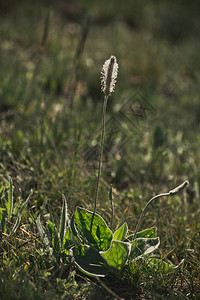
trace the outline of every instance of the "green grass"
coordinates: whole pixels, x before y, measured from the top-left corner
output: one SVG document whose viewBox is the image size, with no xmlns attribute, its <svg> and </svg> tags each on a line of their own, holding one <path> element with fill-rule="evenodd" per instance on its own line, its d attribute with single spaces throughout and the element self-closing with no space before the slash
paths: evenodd
<svg viewBox="0 0 200 300">
<path fill-rule="evenodd" d="M 14 184 L 13 196 L 14 200 L 12 218 L 6 221 L 7 231 L 0 230 L 0 299 L 7 299 L 114 299 L 112 292 L 125 299 L 198 299 L 200 295 L 200 224 L 199 220 L 200 204 L 199 188 L 200 176 L 199 92 L 200 66 L 199 54 L 200 44 L 197 38 L 199 25 L 198 4 L 188 5 L 186 1 L 175 1 L 169 4 L 165 0 L 156 5 L 153 0 L 144 5 L 137 1 L 128 1 L 125 7 L 121 1 L 92 2 L 78 0 L 67 4 L 63 1 L 32 4 L 23 0 L 17 4 L 10 1 L 1 6 L 0 31 L 0 55 L 1 59 L 0 80 L 0 186 L 5 188 L 1 198 L 0 208 L 3 208 L 9 192 L 9 176 Z M 103 97 L 100 87 L 100 74 L 103 63 L 113 54 L 117 57 L 119 72 L 115 92 L 109 99 L 106 118 L 112 122 L 112 126 L 106 128 L 104 158 L 97 211 L 110 226 L 112 212 L 109 197 L 109 187 L 113 185 L 114 216 L 113 229 L 119 228 L 124 222 L 128 223 L 129 233 L 134 233 L 138 218 L 148 199 L 160 192 L 167 192 L 185 180 L 190 180 L 190 186 L 183 194 L 168 198 L 162 198 L 151 205 L 142 221 L 141 230 L 156 225 L 161 242 L 157 254 L 170 260 L 175 264 L 185 258 L 183 266 L 175 272 L 167 274 L 160 271 L 149 271 L 141 260 L 135 266 L 127 265 L 123 270 L 99 280 L 85 276 L 73 265 L 59 264 L 53 256 L 48 255 L 43 250 L 36 224 L 39 213 L 44 230 L 48 219 L 58 225 L 62 206 L 62 193 L 66 196 L 70 217 L 78 205 L 92 211 L 97 173 L 88 161 L 84 161 L 84 148 L 100 138 L 101 112 Z M 136 115 L 130 114 L 130 107 L 123 112 L 134 121 L 134 126 L 120 115 L 119 110 L 133 94 L 135 100 L 144 103 L 144 97 L 153 108 L 146 111 L 146 118 L 136 119 Z M 17 218 L 21 206 L 32 191 L 27 207 L 23 212 L 20 226 L 14 235 L 9 235 Z M 114 152 L 124 139 L 129 139 L 125 146 Z M 115 135 L 109 135 L 110 129 L 119 129 Z"/>
</svg>

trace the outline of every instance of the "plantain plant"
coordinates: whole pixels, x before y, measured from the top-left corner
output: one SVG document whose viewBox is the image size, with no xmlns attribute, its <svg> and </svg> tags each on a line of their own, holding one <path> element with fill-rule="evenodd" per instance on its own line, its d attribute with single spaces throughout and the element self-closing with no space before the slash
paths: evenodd
<svg viewBox="0 0 200 300">
<path fill-rule="evenodd" d="M 77 207 L 75 213 L 70 220 L 67 211 L 66 197 L 62 194 L 63 202 L 59 230 L 57 229 L 55 224 L 49 221 L 46 223 L 50 233 L 50 242 L 42 227 L 39 215 L 37 219 L 37 226 L 45 248 L 54 255 L 58 262 L 68 263 L 72 259 L 79 270 L 87 275 L 104 277 L 109 272 L 122 270 L 126 264 L 132 264 L 140 258 L 145 258 L 148 267 L 156 269 L 162 268 L 166 272 L 173 270 L 175 266 L 155 257 L 151 258 L 151 254 L 158 248 L 161 240 L 157 236 L 157 229 L 154 227 L 146 229 L 142 231 L 138 231 L 142 217 L 150 203 L 161 197 L 172 196 L 180 192 L 189 184 L 186 180 L 185 182 L 173 190 L 158 195 L 149 200 L 143 210 L 137 224 L 136 229 L 134 234 L 128 235 L 128 227 L 126 221 L 120 228 L 113 232 L 110 229 L 103 218 L 98 214 L 81 207 Z M 91 231 L 91 222 L 93 222 L 92 227 Z"/>
<path fill-rule="evenodd" d="M 107 102 L 109 97 L 114 90 L 118 71 L 118 64 L 115 56 L 111 56 L 103 65 L 102 76 L 102 90 L 104 93 L 104 100 L 102 114 L 102 131 L 100 148 L 98 174 L 94 202 L 94 210 L 90 211 L 81 207 L 77 207 L 75 213 L 70 219 L 68 215 L 66 198 L 62 194 L 63 202 L 59 228 L 57 229 L 56 224 L 49 221 L 46 223 L 50 233 L 50 241 L 42 227 L 39 215 L 37 219 L 37 225 L 43 244 L 47 251 L 54 255 L 58 263 L 62 261 L 64 263 L 74 262 L 78 269 L 87 275 L 94 276 L 105 277 L 109 272 L 116 271 L 122 271 L 127 264 L 135 264 L 138 259 L 145 258 L 146 263 L 148 268 L 161 269 L 166 272 L 170 271 L 176 267 L 166 262 L 151 255 L 159 246 L 160 240 L 157 234 L 157 229 L 154 227 L 139 231 L 141 221 L 148 207 L 152 202 L 161 197 L 166 197 L 175 195 L 180 192 L 188 186 L 188 181 L 186 181 L 179 186 L 169 192 L 160 194 L 155 196 L 148 201 L 143 210 L 138 221 L 134 234 L 128 235 L 128 226 L 126 222 L 118 229 L 113 232 L 108 226 L 105 221 L 100 215 L 96 213 L 101 173 L 105 130 L 105 121 Z M 111 224 L 113 216 L 113 205 L 112 208 L 112 213 Z"/>
</svg>

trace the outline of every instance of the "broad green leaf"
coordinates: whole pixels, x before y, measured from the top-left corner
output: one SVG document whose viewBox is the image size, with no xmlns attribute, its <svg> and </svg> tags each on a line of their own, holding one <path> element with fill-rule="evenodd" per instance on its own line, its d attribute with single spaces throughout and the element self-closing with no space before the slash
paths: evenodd
<svg viewBox="0 0 200 300">
<path fill-rule="evenodd" d="M 79 207 L 77 207 L 74 219 L 74 226 L 77 232 L 77 234 L 80 239 L 84 244 L 88 244 L 95 247 L 98 250 L 106 251 L 110 246 L 112 238 L 112 234 L 111 230 L 110 230 L 102 217 L 97 214 L 93 215 L 93 212 L 87 210 Z"/>
<path fill-rule="evenodd" d="M 71 247 L 73 243 L 72 237 L 72 233 L 70 228 L 69 226 L 66 230 L 66 231 L 63 241 L 63 246 L 65 250 L 69 250 Z"/>
<path fill-rule="evenodd" d="M 63 239 L 65 235 L 66 229 L 67 224 L 69 224 L 69 220 L 67 212 L 67 206 L 66 199 L 64 195 L 62 195 L 63 203 L 61 215 L 60 226 L 59 233 L 60 241 L 61 239 L 61 244 L 63 243 Z"/>
<path fill-rule="evenodd" d="M 50 232 L 52 243 L 53 248 L 55 256 L 58 257 L 60 252 L 60 247 L 58 233 L 57 229 L 55 225 L 55 224 L 50 221 L 48 221 L 47 225 Z"/>
<path fill-rule="evenodd" d="M 47 224 L 47 226 L 49 230 L 51 238 L 52 241 L 53 238 L 54 233 L 55 235 L 55 228 L 56 228 L 54 223 L 50 221 L 48 221 Z"/>
<path fill-rule="evenodd" d="M 106 270 L 104 266 L 104 261 L 97 250 L 88 246 L 84 245 L 85 246 L 74 247 L 73 250 L 73 254 L 75 259 L 75 263 L 79 270 L 89 276 L 92 276 L 105 277 L 106 273 Z"/>
<path fill-rule="evenodd" d="M 45 247 L 49 247 L 49 241 L 42 227 L 40 219 L 40 215 L 38 215 L 37 220 L 37 227 L 41 238 L 45 246 Z"/>
<path fill-rule="evenodd" d="M 153 228 L 149 228 L 139 232 L 136 234 L 136 238 L 156 238 L 157 236 L 157 228 L 155 227 L 151 227 Z"/>
<path fill-rule="evenodd" d="M 153 227 L 149 228 L 139 232 L 137 232 L 136 237 L 137 238 L 156 238 L 157 236 L 157 229 L 156 227 Z M 134 239 L 134 235 L 136 234 L 133 234 L 129 236 L 128 237 L 126 240 L 127 241 L 133 241 Z"/>
<path fill-rule="evenodd" d="M 9 177 L 9 190 L 8 201 L 7 206 L 8 216 L 8 220 L 9 222 L 12 216 L 13 204 L 13 186 L 11 177 Z"/>
<path fill-rule="evenodd" d="M 73 234 L 75 238 L 76 236 L 77 238 L 77 232 L 74 221 L 75 219 L 75 214 L 73 214 L 71 218 L 71 222 L 70 226 Z"/>
<path fill-rule="evenodd" d="M 180 264 L 177 266 L 175 266 L 172 264 L 167 263 L 161 259 L 153 258 L 151 259 L 147 259 L 146 262 L 146 266 L 149 268 L 153 269 L 154 271 L 158 271 L 164 273 L 172 272 L 174 270 L 180 267 L 180 266 L 184 261 L 183 259 Z"/>
<path fill-rule="evenodd" d="M 125 222 L 113 235 L 113 239 L 115 240 L 122 241 L 127 233 L 128 229 L 127 223 Z"/>
<path fill-rule="evenodd" d="M 107 251 L 103 252 L 99 252 L 102 257 L 106 262 L 108 266 L 115 268 L 119 270 L 124 266 L 127 260 L 131 250 L 131 245 L 132 244 L 119 241 L 117 241 L 113 240 L 111 246 Z"/>
<path fill-rule="evenodd" d="M 141 238 L 135 239 L 132 243 L 131 241 L 132 246 L 131 253 L 131 259 L 137 259 L 143 256 L 147 255 L 151 253 L 159 247 L 160 241 L 159 237 L 155 238 Z"/>
</svg>

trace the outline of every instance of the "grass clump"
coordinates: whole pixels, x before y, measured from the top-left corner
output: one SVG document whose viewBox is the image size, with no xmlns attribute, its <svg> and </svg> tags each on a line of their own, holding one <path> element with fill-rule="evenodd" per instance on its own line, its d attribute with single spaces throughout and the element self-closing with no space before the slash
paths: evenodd
<svg viewBox="0 0 200 300">
<path fill-rule="evenodd" d="M 128 1 L 126 7 L 120 2 L 99 3 L 77 0 L 73 2 L 56 1 L 33 4 L 23 1 L 11 5 L 12 1 L 1 4 L 0 30 L 1 34 L 0 52 L 2 59 L 0 74 L 1 81 L 0 94 L 0 222 L 0 299 L 80 299 L 107 298 L 198 299 L 200 293 L 199 246 L 199 153 L 199 43 L 196 38 L 198 23 L 196 4 L 189 6 L 178 1 L 168 7 L 163 0 L 158 5 L 152 1 L 145 5 Z M 108 79 L 102 83 L 107 84 L 106 95 L 108 101 L 101 119 L 102 96 L 99 86 L 99 66 L 110 53 L 115 53 L 120 67 L 116 91 L 112 95 Z M 174 189 L 165 196 L 157 194 L 179 185 L 188 178 L 191 184 L 179 195 Z M 153 197 L 150 206 L 145 202 L 152 195 L 160 195 Z M 110 72 L 104 72 L 104 78 L 113 71 L 110 64 Z M 183 21 L 192 19 L 188 27 Z M 142 210 L 147 205 L 148 209 Z"/>
</svg>

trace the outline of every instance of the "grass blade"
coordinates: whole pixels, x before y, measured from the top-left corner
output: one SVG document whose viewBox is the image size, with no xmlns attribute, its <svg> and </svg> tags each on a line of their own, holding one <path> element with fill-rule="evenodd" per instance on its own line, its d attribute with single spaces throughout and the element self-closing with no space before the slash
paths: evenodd
<svg viewBox="0 0 200 300">
<path fill-rule="evenodd" d="M 4 209 L 0 208 L 0 215 L 1 227 L 1 231 L 4 233 L 6 233 L 6 226 L 5 217 L 5 213 L 6 209 Z"/>
<path fill-rule="evenodd" d="M 49 245 L 49 241 L 42 227 L 40 219 L 40 215 L 38 215 L 37 220 L 37 227 L 41 238 L 46 248 L 47 247 L 48 249 Z"/>
<path fill-rule="evenodd" d="M 12 229 L 11 234 L 11 235 L 15 233 L 17 229 L 18 228 L 21 221 L 21 215 L 19 214 L 15 223 Z"/>
<path fill-rule="evenodd" d="M 21 217 L 22 213 L 27 205 L 31 195 L 32 195 L 32 190 L 31 192 L 27 198 L 24 203 L 21 207 L 19 211 L 19 213 L 16 221 L 12 229 L 11 234 L 11 235 L 15 233 L 17 229 L 18 228 L 21 221 Z"/>
<path fill-rule="evenodd" d="M 30 199 L 30 197 L 31 197 L 33 192 L 31 191 L 29 195 L 21 207 L 19 211 L 20 216 L 27 205 Z"/>
<path fill-rule="evenodd" d="M 63 203 L 62 209 L 61 216 L 60 224 L 59 235 L 61 242 L 62 245 L 63 241 L 66 231 L 67 224 L 69 223 L 69 220 L 67 212 L 67 206 L 66 199 L 64 195 L 62 195 Z"/>
<path fill-rule="evenodd" d="M 13 186 L 11 177 L 9 177 L 9 193 L 7 206 L 8 216 L 8 220 L 9 222 L 12 216 L 13 204 Z"/>
</svg>

